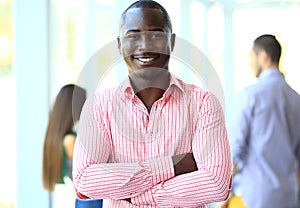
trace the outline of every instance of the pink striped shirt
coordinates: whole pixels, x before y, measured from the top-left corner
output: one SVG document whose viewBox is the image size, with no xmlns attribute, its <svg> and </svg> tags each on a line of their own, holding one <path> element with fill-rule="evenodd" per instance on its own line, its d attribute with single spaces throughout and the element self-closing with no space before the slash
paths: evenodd
<svg viewBox="0 0 300 208">
<path fill-rule="evenodd" d="M 91 198 L 99 198 L 104 199 L 105 207 L 111 207 L 115 208 L 122 207 L 205 207 L 209 203 L 225 200 L 229 194 L 231 173 L 231 158 L 224 118 L 220 103 L 212 94 L 196 86 L 187 84 L 172 75 L 170 85 L 162 97 L 154 103 L 149 114 L 145 106 L 133 91 L 129 79 L 121 83 L 119 87 L 95 94 L 92 98 L 88 99 L 82 111 L 77 140 L 75 145 L 73 165 L 73 177 L 78 196 L 82 194 Z M 197 164 L 198 170 L 190 173 L 174 177 L 174 170 L 171 156 L 189 152 L 193 152 Z M 131 198 L 131 203 L 121 199 Z"/>
</svg>

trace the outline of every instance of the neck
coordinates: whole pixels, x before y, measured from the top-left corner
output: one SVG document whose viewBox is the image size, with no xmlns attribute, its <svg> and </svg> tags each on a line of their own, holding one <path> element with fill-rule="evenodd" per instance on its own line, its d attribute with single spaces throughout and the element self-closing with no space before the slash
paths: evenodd
<svg viewBox="0 0 300 208">
<path fill-rule="evenodd" d="M 161 75 L 156 78 L 151 80 L 148 80 L 140 78 L 133 76 L 129 76 L 133 89 L 135 93 L 141 100 L 145 105 L 147 108 L 149 113 L 154 102 L 161 98 L 168 87 L 170 83 L 170 74 L 167 70 L 165 73 L 159 74 Z"/>
<path fill-rule="evenodd" d="M 267 62 L 269 63 L 267 63 L 263 66 L 263 70 L 266 70 L 271 68 L 274 69 L 279 69 L 279 65 L 275 63 Z"/>
<path fill-rule="evenodd" d="M 165 91 L 166 90 L 155 88 L 146 88 L 148 89 L 144 89 L 136 94 L 139 97 L 146 107 L 148 111 L 149 113 L 154 102 L 161 98 L 163 95 Z"/>
</svg>

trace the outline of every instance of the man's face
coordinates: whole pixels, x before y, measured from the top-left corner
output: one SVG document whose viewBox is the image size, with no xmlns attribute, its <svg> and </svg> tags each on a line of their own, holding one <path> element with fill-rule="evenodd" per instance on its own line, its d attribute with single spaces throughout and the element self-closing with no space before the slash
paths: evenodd
<svg viewBox="0 0 300 208">
<path fill-rule="evenodd" d="M 256 53 L 252 48 L 251 51 L 249 53 L 249 66 L 250 66 L 255 77 L 258 77 L 260 74 L 262 70 L 261 63 L 260 65 L 259 53 Z"/>
<path fill-rule="evenodd" d="M 169 28 L 166 27 L 166 21 L 160 10 L 148 8 L 134 8 L 129 10 L 120 26 L 120 36 L 118 39 L 119 49 L 126 63 L 130 74 L 139 70 L 142 73 L 149 73 L 150 69 L 163 69 L 168 70 L 168 65 L 171 51 L 174 45 L 175 35 L 170 33 Z"/>
</svg>

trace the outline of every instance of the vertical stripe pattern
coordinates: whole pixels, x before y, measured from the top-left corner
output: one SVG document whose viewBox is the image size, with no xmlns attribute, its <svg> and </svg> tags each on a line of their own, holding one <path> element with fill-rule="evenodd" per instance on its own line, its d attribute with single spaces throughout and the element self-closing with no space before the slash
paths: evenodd
<svg viewBox="0 0 300 208">
<path fill-rule="evenodd" d="M 223 112 L 217 99 L 210 93 L 195 86 L 186 84 L 172 75 L 170 85 L 161 99 L 154 103 L 149 114 L 143 103 L 133 93 L 129 80 L 124 81 L 119 87 L 95 94 L 92 98 L 88 99 L 82 111 L 77 139 L 74 152 L 73 177 L 77 192 L 92 198 L 102 198 L 106 207 L 120 208 L 125 207 L 205 207 L 209 203 L 223 200 L 227 198 L 230 186 L 231 170 L 231 158 Z M 174 177 L 174 170 L 171 156 L 189 152 L 193 152 L 198 167 L 198 171 Z M 131 198 L 131 204 L 122 199 Z"/>
</svg>

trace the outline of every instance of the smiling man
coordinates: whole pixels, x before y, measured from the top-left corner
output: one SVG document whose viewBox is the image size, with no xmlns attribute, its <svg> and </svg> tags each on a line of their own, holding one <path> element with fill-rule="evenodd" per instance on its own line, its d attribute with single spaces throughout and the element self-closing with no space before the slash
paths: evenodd
<svg viewBox="0 0 300 208">
<path fill-rule="evenodd" d="M 78 136 L 75 147 L 73 171 L 75 187 L 79 198 L 97 198 L 104 199 L 104 204 L 108 207 L 197 207 L 201 208 L 212 202 L 225 200 L 228 196 L 231 183 L 231 157 L 224 117 L 220 104 L 214 95 L 196 86 L 184 83 L 169 72 L 169 59 L 175 43 L 175 36 L 172 32 L 172 26 L 168 13 L 161 5 L 154 1 L 137 1 L 127 8 L 121 16 L 120 25 L 120 33 L 118 39 L 118 47 L 128 68 L 129 77 L 116 88 L 95 94 L 92 98 L 88 99 L 83 109 L 80 121 Z"/>
<path fill-rule="evenodd" d="M 144 0 L 144 3 L 135 4 L 128 8 L 122 15 L 120 22 L 120 35 L 118 38 L 119 49 L 123 56 L 128 68 L 129 75 L 133 89 L 137 92 L 149 111 L 153 103 L 160 98 L 169 85 L 170 80 L 168 68 L 171 50 L 173 50 L 175 39 L 175 34 L 172 34 L 172 27 L 170 19 L 166 11 L 163 7 L 157 8 L 147 8 Z M 147 98 L 150 93 L 152 98 L 144 99 L 145 95 Z M 148 3 L 148 5 L 156 5 L 153 3 Z M 139 7 L 145 4 L 145 8 Z"/>
</svg>

